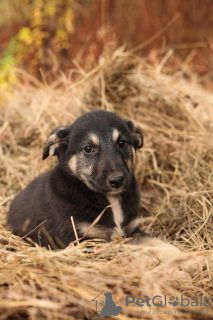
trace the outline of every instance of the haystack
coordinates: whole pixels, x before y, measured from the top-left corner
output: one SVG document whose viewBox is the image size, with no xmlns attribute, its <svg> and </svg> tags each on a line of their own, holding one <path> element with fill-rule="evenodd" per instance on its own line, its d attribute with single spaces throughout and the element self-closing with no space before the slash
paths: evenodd
<svg viewBox="0 0 213 320">
<path fill-rule="evenodd" d="M 94 319 L 104 305 L 104 300 L 92 301 L 95 297 L 104 292 L 111 291 L 115 304 L 122 307 L 122 311 L 115 319 L 213 319 L 213 268 L 211 261 L 213 254 L 213 233 L 212 229 L 213 217 L 212 201 L 213 197 L 213 95 L 197 85 L 186 81 L 177 74 L 170 76 L 161 73 L 160 68 L 154 69 L 142 59 L 118 49 L 113 52 L 106 51 L 97 67 L 89 73 L 85 73 L 79 66 L 79 78 L 74 83 L 64 77 L 50 87 L 34 81 L 29 75 L 24 75 L 21 83 L 8 91 L 1 90 L 0 133 L 0 179 L 1 183 L 0 200 L 0 320 L 7 319 Z M 116 240 L 109 244 L 96 241 L 83 242 L 78 246 L 72 246 L 60 251 L 51 251 L 37 246 L 33 247 L 4 229 L 6 215 L 12 198 L 34 178 L 54 165 L 56 159 L 41 160 L 43 144 L 51 131 L 55 126 L 72 123 L 82 112 L 97 108 L 101 108 L 115 112 L 138 123 L 142 128 L 144 135 L 144 147 L 138 154 L 136 174 L 141 190 L 141 225 L 143 229 L 154 236 L 166 239 L 193 257 L 205 257 L 207 267 L 190 275 L 188 280 L 175 277 L 178 261 L 174 261 L 161 270 L 155 266 L 144 266 L 143 261 L 143 248 L 128 245 L 123 241 Z M 127 296 L 132 296 L 136 299 L 159 296 L 151 306 L 125 305 Z M 211 306 L 200 305 L 200 298 L 210 301 Z M 170 303 L 177 298 L 179 304 L 165 304 L 165 295 Z M 190 301 L 188 306 L 181 306 L 181 299 L 187 304 L 184 298 Z M 199 301 L 197 306 L 191 306 L 192 299 Z"/>
</svg>

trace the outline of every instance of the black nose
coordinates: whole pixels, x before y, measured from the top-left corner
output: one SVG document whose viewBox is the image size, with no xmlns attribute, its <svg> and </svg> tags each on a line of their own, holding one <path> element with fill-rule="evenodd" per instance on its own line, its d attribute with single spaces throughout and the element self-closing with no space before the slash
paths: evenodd
<svg viewBox="0 0 213 320">
<path fill-rule="evenodd" d="M 118 189 L 119 188 L 124 184 L 124 177 L 122 176 L 113 176 L 115 177 L 110 177 L 108 180 L 112 188 Z"/>
</svg>

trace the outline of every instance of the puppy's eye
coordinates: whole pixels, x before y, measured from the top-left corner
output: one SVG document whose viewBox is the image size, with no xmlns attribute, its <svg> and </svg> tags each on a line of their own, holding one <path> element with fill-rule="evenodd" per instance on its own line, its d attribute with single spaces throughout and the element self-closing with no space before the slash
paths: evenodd
<svg viewBox="0 0 213 320">
<path fill-rule="evenodd" d="M 127 141 L 125 140 L 120 140 L 119 143 L 119 148 L 125 148 L 127 144 Z"/>
<path fill-rule="evenodd" d="M 85 153 L 89 154 L 95 151 L 94 150 L 91 146 L 85 146 L 87 147 L 83 147 L 85 148 L 83 149 Z"/>
</svg>

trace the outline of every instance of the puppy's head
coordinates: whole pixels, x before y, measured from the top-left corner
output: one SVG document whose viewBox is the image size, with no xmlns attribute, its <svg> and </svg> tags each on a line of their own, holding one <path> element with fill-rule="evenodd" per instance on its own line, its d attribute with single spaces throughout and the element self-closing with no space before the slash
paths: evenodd
<svg viewBox="0 0 213 320">
<path fill-rule="evenodd" d="M 96 192 L 116 195 L 123 191 L 131 181 L 135 159 L 135 151 L 143 146 L 143 138 L 142 133 L 139 127 L 131 121 L 121 118 L 114 113 L 101 110 L 94 110 L 83 115 L 79 118 L 70 126 L 61 126 L 54 129 L 50 135 L 44 146 L 43 153 L 43 159 L 46 159 L 49 155 L 58 156 L 60 164 L 68 175 L 73 175 L 84 183 L 87 187 Z"/>
</svg>

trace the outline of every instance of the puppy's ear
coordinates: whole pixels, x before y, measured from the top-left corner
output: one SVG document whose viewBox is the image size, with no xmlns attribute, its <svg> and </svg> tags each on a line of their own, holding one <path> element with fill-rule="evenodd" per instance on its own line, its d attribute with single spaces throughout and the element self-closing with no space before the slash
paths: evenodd
<svg viewBox="0 0 213 320">
<path fill-rule="evenodd" d="M 139 149 L 143 147 L 143 136 L 142 132 L 140 128 L 137 124 L 132 122 L 132 121 L 125 119 L 126 123 L 130 130 L 132 134 L 134 146 L 136 151 L 136 149 Z"/>
<path fill-rule="evenodd" d="M 49 155 L 53 156 L 58 155 L 58 152 L 60 148 L 66 148 L 68 144 L 69 136 L 69 135 L 71 131 L 71 126 L 58 126 L 60 127 L 56 127 L 51 133 L 49 137 L 45 143 L 43 149 L 43 160 L 45 160 Z"/>
</svg>

